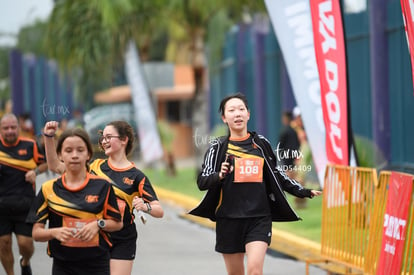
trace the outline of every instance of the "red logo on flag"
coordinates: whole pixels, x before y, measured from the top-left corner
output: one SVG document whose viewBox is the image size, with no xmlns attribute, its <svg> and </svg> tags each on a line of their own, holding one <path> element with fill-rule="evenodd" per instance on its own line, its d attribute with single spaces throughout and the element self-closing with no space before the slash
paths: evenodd
<svg viewBox="0 0 414 275">
<path fill-rule="evenodd" d="M 386 205 L 386 210 L 384 215 L 383 232 L 383 237 L 379 261 L 377 270 L 377 274 L 385 275 L 392 274 L 400 274 L 402 257 L 407 229 L 407 222 L 412 190 L 412 186 L 413 176 L 411 175 L 392 172 L 390 178 L 388 194 Z"/>
<path fill-rule="evenodd" d="M 347 80 L 346 61 L 344 35 L 340 5 L 339 0 L 310 0 L 316 59 L 319 73 L 321 90 L 321 98 L 324 122 L 326 130 L 326 151 L 328 161 L 335 164 L 349 165 L 348 123 L 347 106 Z"/>
</svg>

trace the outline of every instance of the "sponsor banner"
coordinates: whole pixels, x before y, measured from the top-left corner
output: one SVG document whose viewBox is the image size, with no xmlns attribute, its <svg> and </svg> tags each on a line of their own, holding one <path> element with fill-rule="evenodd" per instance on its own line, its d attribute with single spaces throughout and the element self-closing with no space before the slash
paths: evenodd
<svg viewBox="0 0 414 275">
<path fill-rule="evenodd" d="M 316 170 L 321 187 L 323 187 L 324 181 L 324 177 L 327 161 L 325 147 L 325 129 L 322 112 L 320 88 L 319 76 L 315 56 L 309 0 L 299 0 L 295 1 L 287 0 L 264 0 L 280 47 L 282 52 L 292 86 L 296 101 L 300 109 L 309 144 L 311 149 Z"/>
<path fill-rule="evenodd" d="M 408 223 L 408 216 L 412 194 L 413 176 L 411 175 L 392 172 L 390 178 L 383 227 L 383 235 L 379 261 L 377 271 L 377 275 L 400 274 L 402 261 L 403 252 Z"/>
<path fill-rule="evenodd" d="M 412 74 L 412 78 L 414 83 L 414 0 L 401 0 L 401 5 L 403 16 L 408 45 L 411 58 Z"/>
<path fill-rule="evenodd" d="M 344 35 L 341 8 L 339 0 L 311 0 L 310 2 L 312 17 L 312 22 L 316 59 L 320 78 L 321 98 L 325 131 L 325 137 L 326 155 L 329 163 L 344 165 L 349 165 L 348 119 L 347 80 L 347 70 Z"/>
<path fill-rule="evenodd" d="M 141 154 L 142 158 L 145 163 L 151 163 L 160 159 L 163 155 L 163 151 L 158 131 L 155 114 L 152 105 L 149 92 L 142 74 L 141 65 L 135 43 L 131 41 L 128 45 L 125 57 L 125 67 L 128 83 L 131 89 L 132 98 L 134 107 L 140 145 Z"/>
</svg>

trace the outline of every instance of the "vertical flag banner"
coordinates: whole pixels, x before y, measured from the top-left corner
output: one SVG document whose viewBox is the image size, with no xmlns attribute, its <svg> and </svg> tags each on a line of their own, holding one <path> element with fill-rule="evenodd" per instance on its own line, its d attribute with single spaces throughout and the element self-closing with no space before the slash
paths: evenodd
<svg viewBox="0 0 414 275">
<path fill-rule="evenodd" d="M 411 58 L 412 74 L 412 79 L 414 84 L 414 1 L 412 0 L 401 0 L 401 5 L 403 17 L 405 28 L 407 39 L 408 46 Z"/>
<path fill-rule="evenodd" d="M 324 176 L 327 163 L 325 148 L 325 128 L 323 120 L 321 101 L 319 75 L 315 58 L 315 54 L 312 30 L 312 24 L 309 0 L 264 0 L 274 29 L 278 43 L 281 49 L 297 104 L 301 110 L 301 114 L 309 144 L 311 149 L 316 170 L 321 187 L 323 187 L 324 181 Z"/>
<path fill-rule="evenodd" d="M 339 0 L 310 0 L 311 7 L 313 31 L 316 58 L 320 79 L 321 97 L 323 116 L 326 132 L 325 142 L 327 159 L 329 163 L 345 165 L 349 165 L 348 115 L 347 84 L 347 74 L 344 35 L 341 11 Z"/>
<path fill-rule="evenodd" d="M 376 275 L 400 274 L 401 270 L 402 259 L 404 246 L 408 223 L 407 222 L 412 194 L 413 177 L 412 175 L 392 172 L 390 178 L 385 214 L 384 213 L 383 233 L 381 251 Z"/>
<path fill-rule="evenodd" d="M 127 47 L 127 50 L 125 56 L 125 69 L 128 83 L 131 89 L 132 98 L 134 107 L 140 145 L 143 161 L 146 163 L 150 163 L 159 160 L 163 155 L 163 150 L 158 131 L 155 114 L 150 98 L 149 92 L 142 74 L 141 65 L 135 43 L 130 41 Z"/>
</svg>

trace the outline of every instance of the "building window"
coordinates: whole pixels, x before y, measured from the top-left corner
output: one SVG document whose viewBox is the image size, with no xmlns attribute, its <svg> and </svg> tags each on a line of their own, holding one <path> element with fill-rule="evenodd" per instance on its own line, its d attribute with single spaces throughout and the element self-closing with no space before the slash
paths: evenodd
<svg viewBox="0 0 414 275">
<path fill-rule="evenodd" d="M 191 125 L 191 101 L 189 100 L 184 100 L 180 101 L 171 101 L 167 102 L 167 120 L 170 122 L 177 122 L 186 124 Z"/>
<path fill-rule="evenodd" d="M 180 102 L 178 101 L 171 101 L 167 102 L 167 120 L 170 122 L 179 122 L 180 120 Z"/>
</svg>

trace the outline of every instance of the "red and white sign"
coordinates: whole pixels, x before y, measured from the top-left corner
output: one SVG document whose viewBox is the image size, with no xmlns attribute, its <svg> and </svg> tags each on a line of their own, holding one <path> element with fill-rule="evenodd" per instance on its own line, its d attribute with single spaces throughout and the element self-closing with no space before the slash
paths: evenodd
<svg viewBox="0 0 414 275">
<path fill-rule="evenodd" d="M 412 194 L 413 176 L 411 175 L 392 172 L 390 178 L 387 201 L 386 204 L 386 210 L 384 215 L 383 234 L 381 250 L 377 271 L 377 275 L 400 274 L 404 246 L 408 223 L 407 222 L 409 210 Z"/>
<path fill-rule="evenodd" d="M 319 181 L 320 185 L 323 189 L 325 172 L 328 161 L 326 156 L 325 139 L 325 126 L 323 120 L 321 101 L 319 75 L 316 62 L 314 45 L 310 6 L 310 0 L 265 0 L 265 3 L 285 62 L 295 99 L 300 109 L 305 129 Z"/>
<path fill-rule="evenodd" d="M 413 82 L 414 80 L 414 0 L 401 0 L 401 5 L 403 16 L 405 28 L 407 39 L 409 50 L 411 56 L 412 76 Z"/>
<path fill-rule="evenodd" d="M 311 0 L 310 2 L 312 17 L 312 22 L 316 59 L 318 67 L 321 90 L 321 98 L 324 122 L 326 130 L 326 151 L 328 162 L 336 164 L 349 165 L 348 123 L 347 96 L 347 73 L 343 25 L 340 4 L 339 0 Z"/>
</svg>

